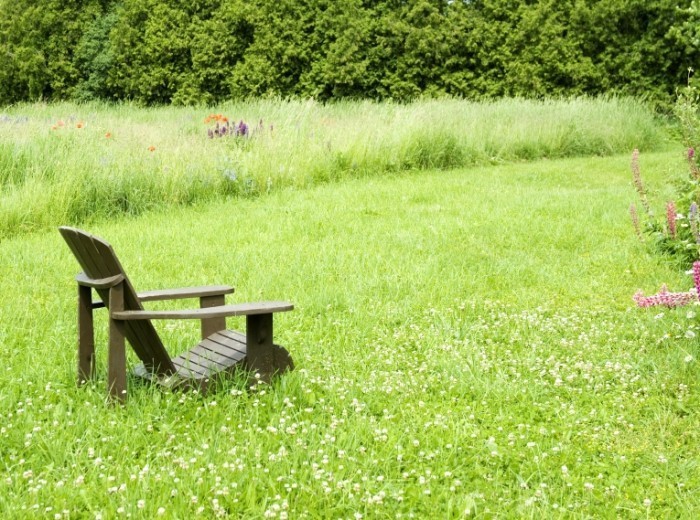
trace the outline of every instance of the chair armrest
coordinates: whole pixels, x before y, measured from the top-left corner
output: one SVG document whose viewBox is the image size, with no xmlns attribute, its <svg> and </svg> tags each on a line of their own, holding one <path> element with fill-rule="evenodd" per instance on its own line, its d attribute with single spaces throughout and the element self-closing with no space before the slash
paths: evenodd
<svg viewBox="0 0 700 520">
<path fill-rule="evenodd" d="M 234 288 L 226 285 L 214 285 L 207 286 L 159 290 L 142 292 L 137 294 L 138 298 L 143 302 L 152 301 L 169 300 L 189 298 L 193 298 L 231 294 L 234 292 Z"/>
<path fill-rule="evenodd" d="M 202 319 L 235 316 L 269 314 L 277 312 L 284 312 L 293 310 L 293 304 L 281 301 L 247 303 L 186 310 L 161 311 L 141 310 L 115 311 L 110 314 L 112 318 L 118 320 L 139 320 L 162 319 Z"/>
<path fill-rule="evenodd" d="M 113 287 L 121 282 L 125 279 L 124 275 L 120 273 L 111 277 L 100 279 L 93 279 L 82 273 L 79 274 L 74 278 L 79 285 L 96 289 L 105 289 Z"/>
</svg>

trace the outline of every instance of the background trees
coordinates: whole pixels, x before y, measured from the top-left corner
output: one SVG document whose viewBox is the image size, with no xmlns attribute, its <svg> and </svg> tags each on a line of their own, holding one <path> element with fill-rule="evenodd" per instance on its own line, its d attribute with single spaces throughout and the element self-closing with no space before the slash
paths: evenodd
<svg viewBox="0 0 700 520">
<path fill-rule="evenodd" d="M 407 100 L 422 96 L 450 95 L 471 98 L 492 98 L 506 95 L 533 97 L 608 93 L 612 92 L 643 96 L 661 104 L 668 102 L 700 57 L 698 41 L 698 6 L 690 0 L 275 0 L 194 0 L 43 0 L 40 5 L 28 0 L 0 0 L 0 103 L 42 99 L 129 99 L 142 103 L 214 103 L 225 99 L 269 95 L 314 97 L 318 99 L 361 98 Z"/>
</svg>

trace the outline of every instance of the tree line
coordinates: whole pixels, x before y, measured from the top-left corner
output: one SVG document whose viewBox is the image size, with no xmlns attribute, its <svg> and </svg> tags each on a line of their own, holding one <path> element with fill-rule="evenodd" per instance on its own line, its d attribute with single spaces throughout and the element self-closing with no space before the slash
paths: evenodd
<svg viewBox="0 0 700 520">
<path fill-rule="evenodd" d="M 670 102 L 677 88 L 687 81 L 689 68 L 699 64 L 700 8 L 694 0 L 274 0 L 0 0 L 0 104 L 39 100 L 130 100 L 144 104 L 194 104 L 261 96 L 312 97 L 321 100 L 352 98 L 405 101 L 420 97 L 454 96 L 477 100 L 517 95 L 537 98 L 614 93 L 644 97 L 661 105 Z"/>
</svg>

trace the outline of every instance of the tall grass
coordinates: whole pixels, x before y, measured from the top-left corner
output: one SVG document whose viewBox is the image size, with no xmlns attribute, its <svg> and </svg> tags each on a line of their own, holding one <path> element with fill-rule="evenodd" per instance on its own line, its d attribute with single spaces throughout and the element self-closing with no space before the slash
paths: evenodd
<svg viewBox="0 0 700 520">
<path fill-rule="evenodd" d="M 120 214 L 137 214 L 171 205 L 184 205 L 231 196 L 252 196 L 285 187 L 303 187 L 335 179 L 427 168 L 450 168 L 546 158 L 615 154 L 636 148 L 651 150 L 661 147 L 665 135 L 660 124 L 643 105 L 632 99 L 606 98 L 538 102 L 514 99 L 481 104 L 455 100 L 423 101 L 407 105 L 362 102 L 322 105 L 314 102 L 268 100 L 226 105 L 213 108 L 137 108 L 127 105 L 23 105 L 8 107 L 0 116 L 0 240 L 29 230 L 68 223 L 79 224 Z M 204 118 L 211 112 L 221 113 L 236 121 L 243 119 L 254 128 L 262 120 L 262 129 L 247 139 L 225 137 L 208 139 Z"/>
</svg>

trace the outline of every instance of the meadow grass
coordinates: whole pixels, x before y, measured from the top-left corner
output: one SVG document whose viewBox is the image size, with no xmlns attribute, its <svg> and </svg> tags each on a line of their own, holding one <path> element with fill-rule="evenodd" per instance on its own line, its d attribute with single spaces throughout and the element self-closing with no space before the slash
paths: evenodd
<svg viewBox="0 0 700 520">
<path fill-rule="evenodd" d="M 482 103 L 453 100 L 422 101 L 407 105 L 348 102 L 324 105 L 311 101 L 254 101 L 211 108 L 138 108 L 128 105 L 17 105 L 0 111 L 0 240 L 26 232 L 64 224 L 90 222 L 123 214 L 134 215 L 173 205 L 185 206 L 223 198 L 253 196 L 287 187 L 301 188 L 343 178 L 375 176 L 386 172 L 508 163 L 536 159 L 626 153 L 636 148 L 646 152 L 664 147 L 664 127 L 641 102 L 625 98 L 579 99 L 555 101 L 531 101 L 514 99 Z M 251 138 L 207 138 L 206 117 L 214 112 L 230 118 L 233 123 L 244 120 L 251 126 Z"/>
<path fill-rule="evenodd" d="M 446 171 L 427 171 L 345 181 L 301 190 L 282 190 L 257 199 L 239 199 L 92 224 L 89 230 L 111 241 L 138 290 L 212 283 L 236 284 L 235 301 L 282 299 L 293 301 L 297 309 L 276 320 L 276 338 L 291 351 L 298 368 L 269 387 L 250 393 L 236 380 L 211 397 L 165 392 L 130 381 L 128 407 L 105 406 L 105 352 L 98 346 L 99 377 L 92 386 L 75 388 L 75 261 L 55 230 L 7 239 L 0 243 L 0 342 L 4 367 L 0 371 L 0 440 L 4 465 L 0 479 L 0 514 L 4 518 L 220 517 L 253 518 L 649 518 L 695 518 L 700 505 L 697 465 L 698 415 L 697 307 L 671 311 L 633 309 L 631 296 L 638 287 L 650 292 L 666 281 L 671 288 L 686 289 L 693 282 L 661 257 L 651 254 L 635 237 L 626 211 L 634 196 L 627 156 L 557 160 Z M 681 152 L 642 154 L 642 167 L 649 184 L 663 188 L 655 197 L 663 202 L 669 174 L 684 167 Z M 197 323 L 159 325 L 171 353 L 180 353 L 197 340 Z M 105 345 L 104 317 L 99 318 L 97 343 Z"/>
</svg>

